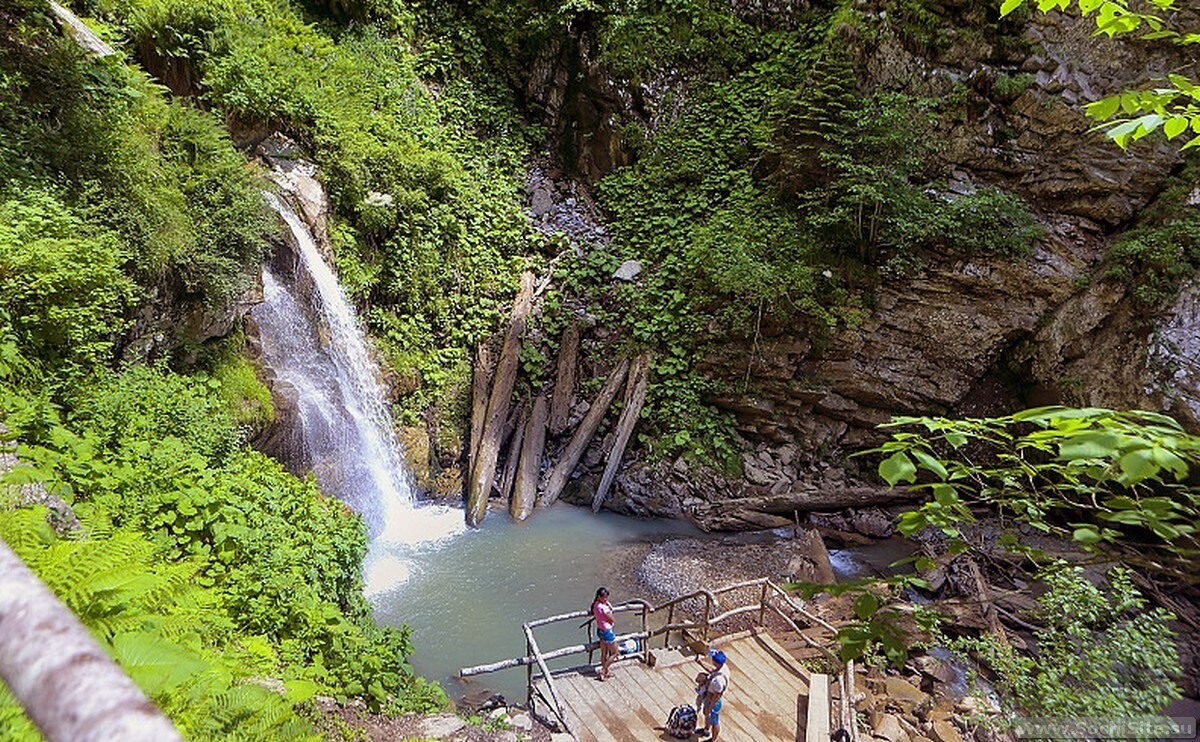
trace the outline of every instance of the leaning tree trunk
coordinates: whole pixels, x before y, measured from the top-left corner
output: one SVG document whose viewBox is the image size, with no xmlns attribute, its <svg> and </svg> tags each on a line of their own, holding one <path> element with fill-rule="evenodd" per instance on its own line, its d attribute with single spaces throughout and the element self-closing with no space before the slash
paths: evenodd
<svg viewBox="0 0 1200 742">
<path fill-rule="evenodd" d="M 567 427 L 570 402 L 573 394 L 578 361 L 578 354 L 580 343 L 580 326 L 572 322 L 563 333 L 556 368 L 556 378 L 550 405 L 549 422 L 549 429 L 552 434 L 557 435 L 563 432 Z"/>
<path fill-rule="evenodd" d="M 572 473 L 582 457 L 608 409 L 623 384 L 630 362 L 626 359 L 621 361 L 611 374 L 566 447 L 563 451 L 559 460 L 549 472 L 542 495 L 538 502 L 543 507 L 550 505 L 557 499 Z"/>
<path fill-rule="evenodd" d="M 509 325 L 494 376 L 494 380 L 470 478 L 466 512 L 467 524 L 473 526 L 478 525 L 486 515 L 487 502 L 495 478 L 497 461 L 510 405 L 518 367 L 520 344 L 532 302 L 534 277 L 531 272 L 522 273 L 520 288 L 515 299 Z"/>
<path fill-rule="evenodd" d="M 519 521 L 526 519 L 531 513 L 535 505 L 538 479 L 545 446 L 548 411 L 547 399 L 544 393 L 536 397 L 527 425 L 518 465 L 515 483 L 510 503 L 510 516 Z"/>
<path fill-rule="evenodd" d="M 49 742 L 83 742 L 117 740 L 168 742 L 182 739 L 169 721 L 110 658 L 78 620 L 4 543 L 0 540 L 0 676 Z"/>
<path fill-rule="evenodd" d="M 639 418 L 645 399 L 649 375 L 650 353 L 646 352 L 637 357 L 630 367 L 623 407 L 618 422 L 613 446 L 599 485 L 593 497 L 592 508 L 595 513 L 599 510 L 612 484 L 622 459 L 625 448 Z"/>
<path fill-rule="evenodd" d="M 483 432 L 488 400 L 488 391 L 492 370 L 492 361 L 489 347 L 485 344 L 481 344 L 477 350 L 473 371 L 472 392 L 472 405 L 470 427 L 468 459 L 468 475 L 473 472 L 476 458 Z"/>
<path fill-rule="evenodd" d="M 523 446 L 529 414 L 529 404 L 527 400 L 521 407 L 515 418 L 512 432 L 509 438 L 508 454 L 500 482 L 500 497 L 502 501 L 508 501 L 513 488 L 518 468 L 519 459 Z"/>
</svg>

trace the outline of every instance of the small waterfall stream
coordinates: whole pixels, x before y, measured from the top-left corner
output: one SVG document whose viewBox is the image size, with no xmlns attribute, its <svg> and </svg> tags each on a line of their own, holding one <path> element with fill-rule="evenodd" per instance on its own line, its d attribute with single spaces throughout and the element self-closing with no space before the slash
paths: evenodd
<svg viewBox="0 0 1200 742">
<path fill-rule="evenodd" d="M 323 489 L 362 513 L 374 542 L 411 542 L 463 530 L 461 513 L 445 508 L 414 508 L 414 496 L 388 410 L 383 389 L 363 331 L 332 270 L 326 265 L 307 226 L 285 202 L 268 192 L 267 202 L 285 221 L 296 243 L 298 259 L 295 285 L 289 285 L 266 266 L 263 272 L 264 301 L 252 313 L 259 327 L 264 361 L 273 373 L 275 390 L 295 404 L 298 450 L 294 453 L 309 465 Z M 301 281 L 309 291 L 300 291 Z"/>
</svg>

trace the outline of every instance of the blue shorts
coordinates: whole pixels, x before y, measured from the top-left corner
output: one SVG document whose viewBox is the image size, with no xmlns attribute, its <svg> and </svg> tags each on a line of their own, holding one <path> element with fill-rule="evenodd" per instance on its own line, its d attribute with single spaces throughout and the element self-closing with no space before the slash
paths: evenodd
<svg viewBox="0 0 1200 742">
<path fill-rule="evenodd" d="M 719 699 L 710 710 L 707 717 L 707 724 L 710 726 L 715 726 L 719 725 L 719 713 L 722 705 L 723 699 Z"/>
<path fill-rule="evenodd" d="M 601 641 L 607 643 L 615 643 L 616 637 L 614 630 L 610 629 L 599 629 L 598 634 Z"/>
</svg>

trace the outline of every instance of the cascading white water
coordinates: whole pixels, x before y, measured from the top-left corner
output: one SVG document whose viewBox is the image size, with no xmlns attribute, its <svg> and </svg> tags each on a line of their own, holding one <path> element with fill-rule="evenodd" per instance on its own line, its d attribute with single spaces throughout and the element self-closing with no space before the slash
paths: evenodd
<svg viewBox="0 0 1200 742">
<path fill-rule="evenodd" d="M 305 303 L 298 298 L 301 293 L 283 283 L 265 266 L 263 273 L 264 301 L 252 312 L 259 330 L 265 364 L 273 371 L 275 391 L 293 402 L 302 459 L 310 466 L 323 490 L 362 513 L 374 542 L 411 542 L 445 536 L 463 529 L 461 512 L 445 508 L 414 508 L 414 496 L 388 410 L 382 386 L 363 331 L 332 270 L 326 265 L 308 228 L 286 203 L 268 192 L 266 201 L 283 218 L 294 238 L 299 259 L 297 269 L 312 286 Z"/>
</svg>

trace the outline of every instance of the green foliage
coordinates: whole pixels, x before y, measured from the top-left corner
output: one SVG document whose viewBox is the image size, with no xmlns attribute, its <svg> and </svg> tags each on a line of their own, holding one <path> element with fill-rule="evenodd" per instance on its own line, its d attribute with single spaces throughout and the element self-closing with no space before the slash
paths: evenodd
<svg viewBox="0 0 1200 742">
<path fill-rule="evenodd" d="M 84 222 L 49 192 L 29 189 L 19 196 L 0 198 L 0 301 L 7 309 L 22 352 L 42 359 L 66 376 L 109 360 L 114 337 L 120 330 L 122 312 L 132 297 L 133 285 L 121 269 L 125 256 L 116 237 L 109 231 Z"/>
<path fill-rule="evenodd" d="M 275 410 L 270 390 L 260 378 L 255 364 L 239 353 L 230 350 L 216 362 L 210 375 L 218 385 L 217 394 L 233 418 L 234 424 L 240 429 L 246 429 L 252 433 L 260 431 L 275 420 Z"/>
<path fill-rule="evenodd" d="M 1001 72 L 996 78 L 992 85 L 991 92 L 1003 100 L 1014 100 L 1030 88 L 1037 78 L 1033 75 L 1028 73 L 1019 73 L 1015 75 L 1009 75 Z"/>
<path fill-rule="evenodd" d="M 955 651 L 977 657 L 995 674 L 999 690 L 1012 711 L 1024 716 L 1067 718 L 1124 718 L 1156 714 L 1182 695 L 1176 681 L 1181 672 L 1174 634 L 1168 625 L 1175 617 L 1161 608 L 1150 609 L 1133 585 L 1131 572 L 1118 566 L 1109 573 L 1108 585 L 1104 590 L 1085 579 L 1082 569 L 1057 562 L 1041 574 L 1049 590 L 1039 597 L 1041 628 L 1035 632 L 1036 655 L 1019 655 L 1011 645 L 998 642 L 994 636 L 938 640 Z"/>
<path fill-rule="evenodd" d="M 765 326 L 802 324 L 818 335 L 850 313 L 858 291 L 917 264 L 926 251 L 985 252 L 1020 257 L 1041 234 L 1028 210 L 1016 197 L 985 186 L 968 195 L 942 194 L 933 182 L 923 133 L 929 126 L 936 103 L 895 94 L 861 95 L 855 70 L 834 29 L 841 17 L 811 13 L 802 28 L 785 30 L 742 25 L 724 8 L 741 52 L 710 68 L 700 59 L 684 107 L 647 142 L 634 165 L 614 172 L 599 183 L 600 202 L 609 216 L 613 241 L 609 251 L 593 251 L 614 260 L 637 259 L 647 268 L 635 285 L 613 289 L 609 273 L 598 272 L 587 288 L 564 288 L 565 292 L 592 296 L 598 318 L 614 317 L 636 343 L 657 350 L 643 437 L 668 454 L 687 450 L 731 462 L 733 451 L 730 421 L 705 403 L 715 389 L 696 370 L 716 343 L 753 337 Z M 612 43 L 630 71 L 658 63 L 654 48 L 637 57 L 636 47 L 656 37 L 634 33 L 644 21 L 624 20 L 621 10 L 598 8 L 600 46 Z M 686 3 L 662 12 L 687 14 L 694 5 Z M 618 27 L 631 34 L 609 40 Z"/>
<path fill-rule="evenodd" d="M 202 82 L 205 99 L 228 115 L 250 122 L 281 122 L 311 150 L 340 219 L 333 227 L 339 265 L 352 297 L 371 308 L 366 316 L 392 366 L 422 390 L 421 403 L 437 396 L 446 380 L 441 371 L 494 329 L 523 262 L 518 258 L 536 245 L 519 210 L 521 162 L 530 135 L 501 89 L 485 76 L 486 65 L 467 66 L 434 59 L 442 39 L 418 56 L 406 38 L 385 34 L 382 29 L 409 26 L 408 13 L 398 2 L 319 3 L 336 17 L 385 18 L 383 24 L 352 25 L 332 37 L 286 4 L 262 0 L 246 3 L 169 0 L 102 0 L 97 10 L 126 27 L 131 37 L 169 58 L 185 58 Z M 431 68 L 444 79 L 434 87 L 417 78 L 417 70 Z"/>
<path fill-rule="evenodd" d="M 854 100 L 848 66 L 827 62 L 813 70 L 818 87 L 806 88 L 784 104 L 778 118 L 780 133 L 773 146 L 779 162 L 774 175 L 783 189 L 794 194 L 808 225 L 825 253 L 851 258 L 870 265 L 904 265 L 930 247 L 964 253 L 993 253 L 1013 257 L 1023 256 L 1043 233 L 1019 198 L 991 187 L 982 187 L 967 195 L 941 194 L 927 182 L 928 154 L 923 134 L 932 123 L 935 103 L 896 93 L 882 93 Z"/>
<path fill-rule="evenodd" d="M 729 4 L 713 0 L 683 0 L 667 3 L 638 0 L 634 2 L 609 2 L 594 3 L 587 11 L 595 14 L 600 22 L 601 57 L 617 75 L 637 79 L 665 69 L 701 67 L 709 74 L 720 74 L 743 62 L 745 45 L 758 41 L 756 30 L 746 21 L 731 13 Z M 564 8 L 580 4 L 562 3 Z"/>
<path fill-rule="evenodd" d="M 922 507 L 901 515 L 899 529 L 909 535 L 931 525 L 957 539 L 959 523 L 973 520 L 971 506 L 980 503 L 1046 532 L 1071 538 L 1084 547 L 1116 549 L 1128 561 L 1180 579 L 1195 580 L 1194 561 L 1200 553 L 1200 492 L 1187 477 L 1200 460 L 1200 439 L 1184 431 L 1172 418 L 1146 411 L 1122 412 L 1096 408 L 1076 409 L 1046 406 L 999 418 L 956 420 L 926 417 L 897 418 L 883 427 L 899 429 L 877 452 L 889 455 L 879 465 L 879 475 L 893 486 L 903 483 L 932 497 Z"/>
<path fill-rule="evenodd" d="M 186 291 L 220 302 L 244 287 L 248 268 L 256 263 L 262 252 L 262 207 L 258 189 L 216 118 L 179 103 L 168 103 L 157 86 L 117 57 L 89 59 L 40 12 L 32 9 L 11 44 L 0 44 L 0 125 L 7 135 L 0 151 L 0 181 L 8 186 L 2 195 L 12 199 L 30 189 L 50 193 L 60 203 L 54 209 L 121 245 L 121 256 L 141 284 L 152 287 L 167 278 L 178 281 Z"/>
<path fill-rule="evenodd" d="M 914 588 L 929 589 L 928 582 L 913 575 L 898 575 L 887 578 L 846 581 L 831 585 L 812 583 L 796 583 L 788 587 L 797 590 L 807 599 L 821 592 L 836 596 L 853 595 L 854 619 L 839 628 L 836 637 L 839 657 L 843 661 L 862 659 L 877 665 L 890 663 L 899 668 L 904 666 L 909 657 L 909 649 L 915 641 L 911 631 L 914 622 L 921 631 L 935 627 L 939 615 L 920 608 L 914 612 L 906 605 L 902 608 L 898 605 L 904 591 Z"/>
<path fill-rule="evenodd" d="M 446 701 L 440 689 L 413 677 L 403 658 L 412 651 L 406 632 L 375 627 L 362 592 L 360 572 L 367 541 L 361 520 L 338 501 L 321 496 L 311 480 L 298 480 L 264 455 L 238 447 L 238 430 L 229 408 L 219 396 L 220 383 L 208 376 L 183 377 L 160 368 L 134 367 L 75 394 L 69 426 L 60 422 L 58 411 L 43 400 L 10 393 L 4 402 L 7 427 L 22 440 L 22 457 L 27 463 L 7 476 L 11 482 L 39 482 L 74 504 L 74 511 L 101 533 L 114 529 L 143 532 L 153 544 L 157 558 L 192 565 L 187 581 L 217 591 L 237 633 L 264 637 L 285 680 L 307 681 L 336 696 L 364 696 L 373 708 L 420 709 L 440 707 Z"/>
<path fill-rule="evenodd" d="M 73 420 L 95 437 L 95 445 L 101 449 L 122 453 L 151 442 L 161 445 L 185 444 L 205 462 L 219 465 L 225 462 L 240 442 L 231 412 L 215 392 L 220 386 L 219 381 L 201 376 L 191 377 L 171 373 L 165 366 L 131 366 L 118 374 L 102 376 L 76 393 L 70 400 Z"/>
<path fill-rule="evenodd" d="M 1139 225 L 1125 233 L 1110 249 L 1107 256 L 1110 267 L 1107 275 L 1124 281 L 1131 286 L 1133 299 L 1145 309 L 1154 310 L 1175 297 L 1182 281 L 1200 270 L 1200 209 L 1187 203 L 1195 183 L 1196 166 L 1191 164 L 1170 181 L 1155 203 L 1142 214 Z"/>
<path fill-rule="evenodd" d="M 47 526 L 44 508 L 0 511 L 0 536 L 82 621 L 140 687 L 167 713 L 186 737 L 197 739 L 315 739 L 313 732 L 281 696 L 248 682 L 248 667 L 238 660 L 237 641 L 255 641 L 254 637 L 237 637 L 221 592 L 197 585 L 194 578 L 203 566 L 194 560 L 164 564 L 151 544 L 139 534 L 125 530 L 110 532 L 93 530 L 88 538 L 61 540 Z M 0 719 L 13 717 L 20 709 L 5 691 L 0 694 Z M 15 739 L 39 739 L 31 726 L 19 723 L 8 729 Z"/>
</svg>

